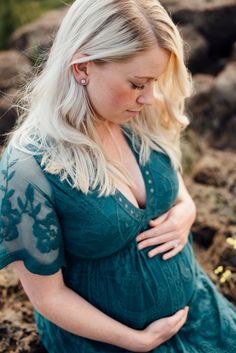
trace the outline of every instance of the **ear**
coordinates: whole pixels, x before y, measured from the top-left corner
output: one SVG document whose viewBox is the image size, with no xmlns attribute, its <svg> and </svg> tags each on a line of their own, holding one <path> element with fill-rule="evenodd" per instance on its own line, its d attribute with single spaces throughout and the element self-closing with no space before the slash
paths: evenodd
<svg viewBox="0 0 236 353">
<path fill-rule="evenodd" d="M 74 77 L 79 84 L 81 85 L 82 84 L 81 81 L 82 80 L 87 83 L 88 83 L 89 75 L 89 70 L 90 62 L 78 63 L 73 63 L 75 61 L 80 59 L 84 57 L 86 57 L 87 56 L 79 53 L 78 53 L 74 55 L 72 60 L 72 70 Z M 84 83 L 83 84 L 84 86 Z"/>
</svg>

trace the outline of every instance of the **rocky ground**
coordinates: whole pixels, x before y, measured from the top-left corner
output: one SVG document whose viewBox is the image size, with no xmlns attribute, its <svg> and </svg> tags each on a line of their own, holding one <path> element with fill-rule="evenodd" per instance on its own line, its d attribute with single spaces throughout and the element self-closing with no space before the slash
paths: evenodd
<svg viewBox="0 0 236 353">
<path fill-rule="evenodd" d="M 188 100 L 188 111 L 191 121 L 190 127 L 185 135 L 183 142 L 185 181 L 192 196 L 196 203 L 198 211 L 197 218 L 192 230 L 194 238 L 194 250 L 199 261 L 221 292 L 236 305 L 236 152 L 236 140 L 235 136 L 236 116 L 236 0 L 162 0 L 163 4 L 168 8 L 179 28 L 186 42 L 185 48 L 189 67 L 193 74 L 194 84 L 193 96 Z M 52 35 L 66 10 L 53 11 L 37 21 L 20 29 L 12 36 L 11 49 L 0 53 L 0 134 L 7 132 L 13 125 L 16 119 L 16 110 L 14 106 L 17 96 L 17 88 L 22 85 L 26 78 L 32 71 L 32 65 L 39 60 L 43 62 L 45 54 L 52 42 Z M 35 330 L 31 306 L 25 295 L 17 278 L 9 268 L 0 272 L 0 353 L 46 353 L 40 343 Z"/>
</svg>

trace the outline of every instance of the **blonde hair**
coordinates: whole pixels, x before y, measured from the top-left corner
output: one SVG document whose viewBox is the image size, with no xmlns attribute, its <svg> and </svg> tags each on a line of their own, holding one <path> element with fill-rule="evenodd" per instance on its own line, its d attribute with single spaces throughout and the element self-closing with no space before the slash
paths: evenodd
<svg viewBox="0 0 236 353">
<path fill-rule="evenodd" d="M 58 31 L 45 66 L 41 73 L 30 83 L 25 94 L 22 106 L 23 111 L 20 117 L 21 124 L 15 131 L 10 142 L 20 150 L 35 154 L 42 153 L 42 165 L 47 172 L 60 175 L 61 180 L 67 180 L 73 188 L 77 188 L 86 194 L 89 190 L 97 188 L 100 195 L 107 195 L 116 191 L 114 178 L 118 176 L 129 182 L 124 172 L 114 163 L 106 159 L 104 152 L 96 137 L 95 125 L 96 117 L 89 101 L 86 89 L 78 85 L 72 73 L 72 64 L 93 61 L 99 64 L 130 59 L 139 53 L 149 49 L 157 42 L 161 48 L 167 49 L 171 53 L 168 67 L 158 80 L 155 89 L 155 104 L 151 106 L 146 106 L 139 117 L 133 119 L 127 124 L 131 131 L 133 142 L 140 147 L 140 163 L 145 164 L 149 157 L 151 148 L 168 154 L 175 169 L 181 169 L 180 133 L 188 123 L 188 119 L 184 115 L 184 100 L 191 92 L 191 79 L 184 63 L 183 42 L 176 27 L 162 5 L 156 0 L 76 0 L 69 9 Z M 77 52 L 87 55 L 79 60 L 72 60 Z"/>
</svg>

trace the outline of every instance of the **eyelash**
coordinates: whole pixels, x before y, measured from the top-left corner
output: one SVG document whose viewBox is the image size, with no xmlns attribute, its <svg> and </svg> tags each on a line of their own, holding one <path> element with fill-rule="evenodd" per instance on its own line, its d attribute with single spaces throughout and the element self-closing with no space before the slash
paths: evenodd
<svg viewBox="0 0 236 353">
<path fill-rule="evenodd" d="M 133 89 L 142 90 L 145 88 L 145 85 L 137 85 L 133 83 L 131 83 Z"/>
</svg>

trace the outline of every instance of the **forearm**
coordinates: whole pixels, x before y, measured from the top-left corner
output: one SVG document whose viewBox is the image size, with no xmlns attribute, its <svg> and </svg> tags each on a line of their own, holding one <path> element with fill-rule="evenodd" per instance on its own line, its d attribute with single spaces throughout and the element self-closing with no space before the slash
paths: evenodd
<svg viewBox="0 0 236 353">
<path fill-rule="evenodd" d="M 137 331 L 126 326 L 106 315 L 89 303 L 76 293 L 66 287 L 51 298 L 47 297 L 46 302 L 34 307 L 43 315 L 43 316 L 57 325 L 66 330 L 77 335 L 90 339 L 100 341 L 117 346 L 122 348 L 131 350 L 132 347 L 134 350 L 137 343 L 137 352 L 139 347 L 138 336 L 138 331 Z"/>
<path fill-rule="evenodd" d="M 191 197 L 185 185 L 182 177 L 180 173 L 178 173 L 179 186 L 179 190 L 178 194 L 177 201 L 186 201 L 184 200 L 188 201 L 194 205 L 193 199 Z"/>
<path fill-rule="evenodd" d="M 196 211 L 196 206 L 185 185 L 181 175 L 182 174 L 178 173 L 179 185 L 179 192 L 177 197 L 176 204 L 184 204 L 188 214 L 188 216 L 191 222 L 191 226 L 193 224 L 196 218 L 197 210 Z"/>
</svg>

